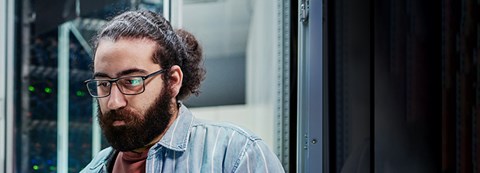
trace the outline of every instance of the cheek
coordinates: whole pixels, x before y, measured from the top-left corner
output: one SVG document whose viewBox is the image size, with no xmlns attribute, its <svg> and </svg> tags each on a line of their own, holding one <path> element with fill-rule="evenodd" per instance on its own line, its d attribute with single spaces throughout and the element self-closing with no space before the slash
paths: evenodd
<svg viewBox="0 0 480 173">
<path fill-rule="evenodd" d="M 147 85 L 145 87 L 145 91 L 141 94 L 137 96 L 139 96 L 145 98 L 145 100 L 152 101 L 156 99 L 159 96 L 163 89 L 166 89 L 163 87 L 163 83 L 155 79 L 155 81 L 153 81 Z"/>
<path fill-rule="evenodd" d="M 127 107 L 128 107 L 134 110 L 139 113 L 144 114 L 149 107 L 154 104 L 155 99 L 160 95 L 160 91 L 151 91 L 146 89 L 144 93 L 137 95 L 132 96 L 134 97 L 129 98 L 129 101 Z"/>
<path fill-rule="evenodd" d="M 107 99 L 97 99 L 98 107 L 99 110 L 103 113 L 107 112 L 108 111 L 107 108 Z"/>
</svg>

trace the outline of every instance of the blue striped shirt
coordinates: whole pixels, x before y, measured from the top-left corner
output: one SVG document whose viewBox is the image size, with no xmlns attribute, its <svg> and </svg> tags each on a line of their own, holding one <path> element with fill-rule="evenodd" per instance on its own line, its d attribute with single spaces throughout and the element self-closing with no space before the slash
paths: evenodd
<svg viewBox="0 0 480 173">
<path fill-rule="evenodd" d="M 284 172 L 283 167 L 276 156 L 260 138 L 245 130 L 234 125 L 226 123 L 212 123 L 197 119 L 192 114 L 186 107 L 182 105 L 179 112 L 179 116 L 169 128 L 161 140 L 150 148 L 146 162 L 146 172 L 214 172 L 243 172 L 247 173 L 252 172 L 262 172 L 279 173 Z M 85 173 L 89 172 L 102 173 L 107 173 L 107 164 L 112 158 L 114 163 L 115 158 L 111 157 L 114 150 L 110 147 L 101 151 L 81 172 Z"/>
</svg>

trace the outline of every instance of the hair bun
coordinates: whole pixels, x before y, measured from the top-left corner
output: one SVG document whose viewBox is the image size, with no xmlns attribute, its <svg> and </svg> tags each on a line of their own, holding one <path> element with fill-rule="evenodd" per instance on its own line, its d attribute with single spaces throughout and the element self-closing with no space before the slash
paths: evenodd
<svg viewBox="0 0 480 173">
<path fill-rule="evenodd" d="M 187 53 L 188 59 L 193 58 L 197 59 L 200 58 L 201 60 L 202 56 L 202 49 L 194 35 L 182 29 L 176 29 L 175 31 L 177 35 L 178 35 L 185 46 Z"/>
<path fill-rule="evenodd" d="M 199 92 L 200 83 L 204 80 L 206 71 L 203 65 L 203 58 L 202 53 L 203 55 L 202 49 L 194 35 L 182 29 L 176 29 L 175 31 L 178 36 L 180 40 L 184 45 L 186 53 L 186 58 L 182 60 L 182 69 L 187 71 L 184 71 L 184 82 L 188 81 L 191 84 L 183 84 L 182 90 L 183 89 L 187 90 L 198 96 Z M 179 98 L 184 98 L 183 94 L 188 95 L 188 93 L 179 92 L 181 93 Z"/>
</svg>

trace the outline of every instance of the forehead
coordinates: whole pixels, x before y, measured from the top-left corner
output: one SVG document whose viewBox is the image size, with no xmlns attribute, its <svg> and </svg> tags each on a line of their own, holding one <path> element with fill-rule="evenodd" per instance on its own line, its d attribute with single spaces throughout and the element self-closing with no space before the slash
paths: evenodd
<svg viewBox="0 0 480 173">
<path fill-rule="evenodd" d="M 131 69 L 142 69 L 147 71 L 158 69 L 159 65 L 154 63 L 153 58 L 157 46 L 155 42 L 151 40 L 147 39 L 139 39 L 123 38 L 115 41 L 108 39 L 100 39 L 95 55 L 94 66 L 94 73 L 99 72 L 109 74 L 114 74 L 120 71 L 123 71 Z"/>
</svg>

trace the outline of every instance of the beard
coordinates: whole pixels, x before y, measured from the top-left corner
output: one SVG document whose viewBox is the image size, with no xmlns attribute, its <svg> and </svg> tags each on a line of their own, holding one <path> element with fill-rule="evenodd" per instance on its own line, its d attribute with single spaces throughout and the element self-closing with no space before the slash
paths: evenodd
<svg viewBox="0 0 480 173">
<path fill-rule="evenodd" d="M 121 151 L 130 151 L 147 146 L 151 142 L 165 131 L 166 131 L 172 116 L 171 110 L 172 106 L 170 102 L 172 97 L 166 86 L 160 94 L 150 106 L 149 106 L 144 115 L 142 115 L 127 108 L 109 111 L 104 114 L 98 108 L 98 120 L 103 133 L 110 145 L 115 149 Z M 113 126 L 113 121 L 124 121 L 126 124 L 119 126 Z"/>
</svg>

